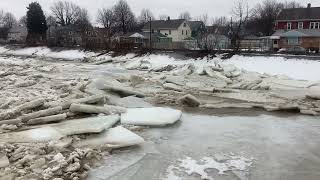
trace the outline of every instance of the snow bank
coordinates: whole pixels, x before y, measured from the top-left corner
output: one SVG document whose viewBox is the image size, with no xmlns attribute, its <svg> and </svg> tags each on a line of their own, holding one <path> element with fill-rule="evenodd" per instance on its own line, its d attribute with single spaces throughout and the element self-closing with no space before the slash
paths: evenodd
<svg viewBox="0 0 320 180">
<path fill-rule="evenodd" d="M 136 108 L 128 109 L 127 112 L 121 115 L 121 123 L 124 124 L 147 126 L 163 126 L 173 124 L 179 120 L 181 119 L 182 113 L 180 110 L 173 110 L 175 109 L 156 107 L 158 108 Z"/>
<path fill-rule="evenodd" d="M 254 57 L 240 56 L 234 56 L 228 60 L 221 61 L 222 64 L 232 64 L 239 68 L 245 69 L 245 70 L 257 72 L 262 73 L 266 73 L 274 75 L 285 75 L 291 78 L 302 80 L 319 81 L 320 79 L 320 61 L 301 59 L 288 59 L 281 57 L 272 57 L 258 56 Z"/>
<path fill-rule="evenodd" d="M 218 57 L 214 58 L 203 57 L 203 58 L 182 60 L 178 60 L 168 55 L 157 55 L 153 54 L 140 57 L 134 57 L 130 53 L 130 63 L 135 64 L 139 64 L 143 61 L 149 61 L 153 69 L 154 68 L 163 67 L 167 65 L 181 65 L 190 64 L 195 65 L 196 69 L 200 69 L 207 66 L 212 66 L 216 63 L 220 63 L 222 65 L 234 65 L 238 68 L 250 71 L 269 74 L 274 75 L 285 75 L 289 77 L 294 79 L 314 81 L 320 81 L 320 61 L 303 59 L 287 59 L 283 57 L 277 57 L 255 56 L 254 57 L 242 56 L 237 55 L 227 60 L 222 60 Z M 123 60 L 128 59 L 127 55 L 122 57 L 116 57 Z"/>
<path fill-rule="evenodd" d="M 0 53 L 9 55 L 28 56 L 45 57 L 54 58 L 58 58 L 68 60 L 73 60 L 82 59 L 87 57 L 91 57 L 97 55 L 96 53 L 92 52 L 87 52 L 79 50 L 71 50 L 53 51 L 47 47 L 35 47 L 16 49 L 9 49 L 5 47 L 0 47 Z"/>
</svg>

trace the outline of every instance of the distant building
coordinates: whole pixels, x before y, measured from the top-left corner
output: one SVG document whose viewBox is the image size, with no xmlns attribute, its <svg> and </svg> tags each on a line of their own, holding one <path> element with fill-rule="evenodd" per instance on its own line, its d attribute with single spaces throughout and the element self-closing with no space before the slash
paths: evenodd
<svg viewBox="0 0 320 180">
<path fill-rule="evenodd" d="M 47 36 L 48 44 L 49 46 L 68 47 L 78 47 L 82 46 L 82 38 L 83 33 L 77 26 L 71 25 L 67 25 L 69 26 L 51 26 L 47 31 Z"/>
<path fill-rule="evenodd" d="M 8 34 L 7 41 L 11 43 L 25 43 L 26 41 L 26 40 L 28 33 L 27 28 L 24 26 L 20 26 L 16 25 L 18 26 L 14 26 L 9 30 Z"/>
<path fill-rule="evenodd" d="M 208 26 L 206 35 L 203 39 L 203 45 L 201 45 L 206 47 L 203 47 L 211 50 L 216 49 L 226 49 L 230 48 L 231 42 L 229 36 L 228 38 L 229 31 L 229 27 L 225 26 Z"/>
<path fill-rule="evenodd" d="M 199 21 L 189 21 L 188 23 L 191 29 L 191 37 L 195 38 L 199 38 L 203 36 L 207 31 L 207 28 L 205 24 L 203 23 L 205 22 Z"/>
<path fill-rule="evenodd" d="M 273 47 L 276 49 L 297 47 L 301 47 L 312 50 L 319 51 L 320 47 L 320 7 L 311 7 L 311 4 L 307 4 L 309 5 L 305 8 L 284 9 L 279 15 L 277 19 L 275 27 L 276 31 L 271 37 L 274 37 L 273 42 Z"/>
<path fill-rule="evenodd" d="M 184 42 L 184 40 L 190 38 L 192 34 L 192 31 L 187 21 L 183 19 L 172 19 L 172 21 L 169 17 L 167 20 L 161 20 L 151 21 L 151 30 L 150 27 L 150 23 L 147 23 L 142 29 L 143 32 L 147 33 L 151 31 L 151 33 L 160 33 L 172 39 L 172 42 Z"/>
<path fill-rule="evenodd" d="M 253 34 L 245 36 L 240 40 L 240 49 L 247 50 L 260 50 L 261 48 L 261 38 L 255 35 L 251 35 Z"/>
<path fill-rule="evenodd" d="M 149 38 L 147 38 L 141 34 L 136 32 L 132 32 L 134 33 L 128 33 L 121 36 L 120 37 L 119 42 L 120 40 L 120 47 L 123 48 L 130 49 L 139 48 L 143 48 L 147 47 L 148 39 Z"/>
</svg>

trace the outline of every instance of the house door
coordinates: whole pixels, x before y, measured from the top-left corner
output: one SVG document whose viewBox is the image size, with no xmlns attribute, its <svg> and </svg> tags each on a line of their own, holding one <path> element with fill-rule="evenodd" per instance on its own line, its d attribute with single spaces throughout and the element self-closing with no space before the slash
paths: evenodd
<svg viewBox="0 0 320 180">
<path fill-rule="evenodd" d="M 273 40 L 273 47 L 274 49 L 278 49 L 279 47 L 279 40 Z"/>
</svg>

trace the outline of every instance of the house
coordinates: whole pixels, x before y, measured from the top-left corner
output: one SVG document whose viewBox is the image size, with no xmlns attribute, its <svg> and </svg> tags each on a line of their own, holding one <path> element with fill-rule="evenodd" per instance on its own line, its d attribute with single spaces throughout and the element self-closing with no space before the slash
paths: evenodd
<svg viewBox="0 0 320 180">
<path fill-rule="evenodd" d="M 119 41 L 120 47 L 123 48 L 128 49 L 139 48 L 143 48 L 147 47 L 148 43 L 148 38 L 147 38 L 143 35 L 137 32 L 133 32 L 125 34 L 121 36 L 120 35 Z"/>
<path fill-rule="evenodd" d="M 85 33 L 85 34 L 82 35 L 82 46 L 87 49 L 108 49 L 112 48 L 111 35 L 111 29 L 107 28 L 91 27 L 93 28 L 88 28 Z"/>
<path fill-rule="evenodd" d="M 240 45 L 240 49 L 245 50 L 257 50 L 261 49 L 261 38 L 255 35 L 251 34 L 247 35 L 242 37 L 244 38 L 241 38 L 240 43 L 239 41 Z"/>
<path fill-rule="evenodd" d="M 282 10 L 278 16 L 275 26 L 276 32 L 271 36 L 279 38 L 273 40 L 273 45 L 274 49 L 288 48 L 295 47 L 302 47 L 309 50 L 318 51 L 319 53 L 320 43 L 320 7 L 311 7 L 311 4 L 307 4 L 309 5 L 305 8 L 286 9 Z"/>
<path fill-rule="evenodd" d="M 49 46 L 68 47 L 79 47 L 83 45 L 83 32 L 77 26 L 71 25 L 67 25 L 69 26 L 52 26 L 48 28 L 47 33 L 47 38 L 48 44 Z"/>
<path fill-rule="evenodd" d="M 215 49 L 226 49 L 230 48 L 231 42 L 230 38 L 228 36 L 229 32 L 229 28 L 226 26 L 209 26 L 206 28 L 207 30 L 206 36 L 203 39 L 203 45 L 201 46 L 205 46 L 204 48 L 212 50 Z"/>
<path fill-rule="evenodd" d="M 14 26 L 9 30 L 8 34 L 7 41 L 13 43 L 25 43 L 26 41 L 26 40 L 28 33 L 27 28 L 25 26 L 21 26 L 17 25 L 18 26 Z"/>
<path fill-rule="evenodd" d="M 204 22 L 200 21 L 189 21 L 188 23 L 191 29 L 191 37 L 196 38 L 196 39 L 202 37 L 207 31 L 206 24 L 205 26 Z"/>
<path fill-rule="evenodd" d="M 151 21 L 151 29 L 150 27 L 150 23 L 147 23 L 142 29 L 143 32 L 147 33 L 151 31 L 151 33 L 160 33 L 172 39 L 172 42 L 184 42 L 184 40 L 190 38 L 192 34 L 192 31 L 188 23 L 185 19 L 173 19 L 171 20 L 169 16 L 167 20 L 159 20 Z"/>
</svg>

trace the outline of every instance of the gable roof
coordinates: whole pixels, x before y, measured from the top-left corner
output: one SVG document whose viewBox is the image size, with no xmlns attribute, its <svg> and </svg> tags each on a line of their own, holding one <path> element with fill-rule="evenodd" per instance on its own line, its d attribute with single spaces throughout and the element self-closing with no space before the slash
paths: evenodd
<svg viewBox="0 0 320 180">
<path fill-rule="evenodd" d="M 227 36 L 229 34 L 230 30 L 231 29 L 227 26 L 221 26 L 215 25 L 213 26 L 207 26 L 208 32 L 210 34 L 218 34 Z"/>
<path fill-rule="evenodd" d="M 168 38 L 170 38 L 160 33 L 156 32 L 152 33 L 151 34 L 152 37 L 151 38 Z M 148 32 L 141 32 L 143 33 L 139 33 L 141 34 L 148 39 L 150 38 L 150 37 L 150 33 Z"/>
<path fill-rule="evenodd" d="M 288 31 L 286 30 L 278 30 L 271 36 L 288 37 L 320 37 L 320 31 L 317 29 L 297 29 L 295 30 Z"/>
<path fill-rule="evenodd" d="M 201 21 L 188 21 L 189 27 L 190 25 L 191 30 L 196 30 L 200 27 L 202 27 L 200 26 L 205 24 Z"/>
<path fill-rule="evenodd" d="M 320 7 L 312 7 L 308 8 L 297 8 L 283 9 L 278 16 L 277 20 L 279 21 L 290 20 L 299 20 L 320 19 Z"/>
<path fill-rule="evenodd" d="M 186 21 L 187 20 L 181 19 L 175 19 L 171 20 L 161 20 L 151 21 L 151 25 L 152 29 L 178 29 L 180 25 Z M 148 23 L 144 25 L 143 30 L 149 30 L 150 28 L 150 24 Z"/>
</svg>

